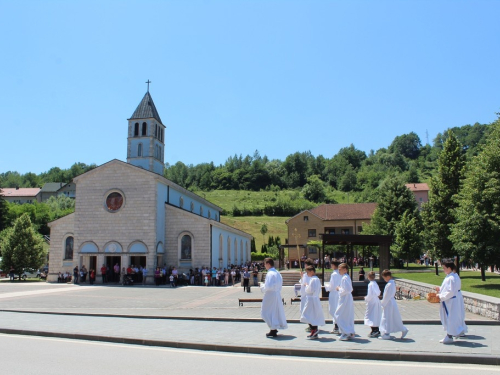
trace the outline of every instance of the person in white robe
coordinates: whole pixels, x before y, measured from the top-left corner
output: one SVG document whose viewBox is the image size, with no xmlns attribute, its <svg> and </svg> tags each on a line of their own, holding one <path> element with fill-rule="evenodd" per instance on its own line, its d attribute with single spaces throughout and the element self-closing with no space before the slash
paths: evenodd
<svg viewBox="0 0 500 375">
<path fill-rule="evenodd" d="M 274 267 L 274 261 L 270 258 L 266 258 L 264 262 L 267 273 L 265 280 L 265 283 L 260 283 L 261 292 L 264 293 L 261 309 L 261 317 L 266 322 L 270 329 L 270 332 L 265 335 L 269 338 L 276 337 L 279 329 L 287 329 L 287 323 L 283 306 L 281 294 L 282 284 L 282 277 L 278 271 Z"/>
<path fill-rule="evenodd" d="M 301 286 L 300 291 L 301 300 L 300 301 L 300 313 L 302 314 L 303 311 L 305 306 L 305 294 L 306 296 L 305 288 L 304 284 L 305 285 L 309 283 L 309 276 L 308 276 L 306 271 L 304 270 L 301 274 L 301 278 L 299 282 Z M 310 265 L 314 267 L 314 263 L 312 259 L 308 258 L 304 261 L 306 267 Z M 309 326 L 305 328 L 307 332 L 310 332 L 310 328 Z"/>
<path fill-rule="evenodd" d="M 341 333 L 340 340 L 345 341 L 355 337 L 354 320 L 354 306 L 352 293 L 353 289 L 351 280 L 348 274 L 348 267 L 346 263 L 339 264 L 339 273 L 342 277 L 340 286 L 335 287 L 339 294 L 339 301 L 334 317 Z"/>
<path fill-rule="evenodd" d="M 334 326 L 331 333 L 335 334 L 339 334 L 339 329 L 337 324 L 335 320 L 335 312 L 337 308 L 339 299 L 339 294 L 336 287 L 339 287 L 341 282 L 341 276 L 338 271 L 338 267 L 340 263 L 336 258 L 331 261 L 331 265 L 332 273 L 330 279 L 330 283 L 327 285 L 325 285 L 325 290 L 329 291 L 329 312 L 332 317 L 333 322 Z"/>
<path fill-rule="evenodd" d="M 463 331 L 459 336 L 460 337 L 465 337 L 466 333 L 468 332 L 468 328 L 465 322 L 465 307 L 463 295 L 461 291 L 461 281 L 460 277 L 456 271 L 452 273 L 455 279 L 456 287 L 458 289 L 457 294 L 458 304 L 461 308 L 461 315 L 462 317 L 464 330 Z"/>
<path fill-rule="evenodd" d="M 384 270 L 382 273 L 382 277 L 387 283 L 384 289 L 383 300 L 382 298 L 381 304 L 383 309 L 380 326 L 380 331 L 382 335 L 378 338 L 386 340 L 391 339 L 390 334 L 396 332 L 402 332 L 401 339 L 405 338 L 409 330 L 404 325 L 395 299 L 396 289 L 395 283 L 392 277 L 392 273 L 388 270 Z"/>
<path fill-rule="evenodd" d="M 371 331 L 368 336 L 373 338 L 380 336 L 380 332 L 379 327 L 381 319 L 381 315 L 382 311 L 381 304 L 379 297 L 381 293 L 380 289 L 375 279 L 375 272 L 370 271 L 367 276 L 369 281 L 367 294 L 365 297 L 366 305 L 366 309 L 364 319 L 364 324 L 371 327 Z"/>
<path fill-rule="evenodd" d="M 441 322 L 446 333 L 446 335 L 440 342 L 444 344 L 449 344 L 453 343 L 453 336 L 459 336 L 465 329 L 460 305 L 457 296 L 459 290 L 454 276 L 455 264 L 451 262 L 449 263 L 443 263 L 442 266 L 446 276 L 443 281 L 441 287 L 436 287 L 440 301 L 440 314 Z"/>
<path fill-rule="evenodd" d="M 315 270 L 314 266 L 310 265 L 305 268 L 308 278 L 308 282 L 304 285 L 305 295 L 302 297 L 305 301 L 304 309 L 301 313 L 300 321 L 309 325 L 310 329 L 310 334 L 306 337 L 309 339 L 318 339 L 318 333 L 319 331 L 318 326 L 325 326 L 325 320 L 320 300 L 321 290 L 321 283 L 319 279 L 315 274 Z"/>
</svg>

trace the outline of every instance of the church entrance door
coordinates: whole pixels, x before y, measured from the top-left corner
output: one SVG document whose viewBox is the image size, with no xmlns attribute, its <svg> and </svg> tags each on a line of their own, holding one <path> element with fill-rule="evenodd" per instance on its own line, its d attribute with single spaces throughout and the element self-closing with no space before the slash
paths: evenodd
<svg viewBox="0 0 500 375">
<path fill-rule="evenodd" d="M 106 265 L 108 269 L 108 275 L 107 273 L 108 282 L 115 282 L 119 283 L 120 281 L 120 274 L 122 266 L 121 263 L 121 256 L 106 256 Z M 114 266 L 118 263 L 118 270 L 119 270 L 118 274 L 115 274 L 114 270 Z"/>
<path fill-rule="evenodd" d="M 130 256 L 130 263 L 134 265 L 135 267 L 139 268 L 140 266 L 145 267 L 146 265 L 146 256 Z"/>
</svg>

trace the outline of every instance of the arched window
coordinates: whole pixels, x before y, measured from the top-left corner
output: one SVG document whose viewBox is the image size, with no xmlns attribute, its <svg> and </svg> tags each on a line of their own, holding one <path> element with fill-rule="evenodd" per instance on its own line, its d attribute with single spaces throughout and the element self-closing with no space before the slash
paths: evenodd
<svg viewBox="0 0 500 375">
<path fill-rule="evenodd" d="M 179 198 L 179 207 L 182 208 L 183 208 L 184 202 L 184 200 L 182 196 Z"/>
<path fill-rule="evenodd" d="M 134 132 L 134 136 L 139 136 L 139 123 L 135 123 Z"/>
<path fill-rule="evenodd" d="M 235 237 L 234 242 L 235 259 L 237 265 L 240 265 L 241 263 L 239 256 L 239 252 L 238 247 L 237 240 Z"/>
<path fill-rule="evenodd" d="M 191 202 L 190 207 L 190 211 L 193 212 L 194 210 L 194 204 L 195 203 Z"/>
<path fill-rule="evenodd" d="M 66 238 L 65 242 L 65 246 L 64 259 L 67 260 L 73 259 L 73 254 L 74 238 L 71 236 L 70 236 Z"/>
<path fill-rule="evenodd" d="M 137 153 L 140 158 L 142 155 L 142 144 L 141 142 L 138 146 L 138 153 Z"/>
<path fill-rule="evenodd" d="M 144 122 L 142 124 L 142 135 L 145 136 L 147 135 L 147 124 L 148 123 Z"/>
<path fill-rule="evenodd" d="M 230 265 L 232 260 L 231 257 L 231 242 L 229 236 L 227 239 L 227 253 L 228 265 Z"/>
<path fill-rule="evenodd" d="M 154 154 L 155 158 L 159 159 L 158 158 L 158 147 L 159 146 L 155 145 L 155 156 Z"/>
<path fill-rule="evenodd" d="M 208 218 L 211 219 L 211 212 L 212 211 L 208 210 Z"/>
<path fill-rule="evenodd" d="M 192 241 L 191 236 L 187 235 L 184 235 L 181 240 L 181 247 L 180 251 L 181 259 L 184 260 L 191 260 L 192 258 Z"/>
<path fill-rule="evenodd" d="M 155 124 L 155 138 L 158 138 L 158 126 L 159 125 Z"/>
<path fill-rule="evenodd" d="M 200 215 L 203 216 L 203 206 L 200 206 Z"/>
</svg>

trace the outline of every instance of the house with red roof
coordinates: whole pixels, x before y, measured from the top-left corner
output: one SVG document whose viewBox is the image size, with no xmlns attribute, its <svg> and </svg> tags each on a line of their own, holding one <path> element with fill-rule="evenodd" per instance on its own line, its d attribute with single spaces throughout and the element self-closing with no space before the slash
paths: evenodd
<svg viewBox="0 0 500 375">
<path fill-rule="evenodd" d="M 419 207 L 420 210 L 422 205 L 422 204 L 427 202 L 428 201 L 429 191 L 429 187 L 427 183 L 410 183 L 405 185 L 407 188 L 411 190 L 414 195 Z"/>
<path fill-rule="evenodd" d="M 18 188 L 2 188 L 0 193 L 5 201 L 12 203 L 24 204 L 25 203 L 32 203 L 37 201 L 41 188 L 22 188 L 16 187 Z"/>
</svg>

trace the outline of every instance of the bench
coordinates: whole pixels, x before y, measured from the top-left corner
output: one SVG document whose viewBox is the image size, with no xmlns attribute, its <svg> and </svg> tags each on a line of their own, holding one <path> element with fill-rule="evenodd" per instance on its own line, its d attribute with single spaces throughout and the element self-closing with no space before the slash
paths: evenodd
<svg viewBox="0 0 500 375">
<path fill-rule="evenodd" d="M 301 297 L 295 297 L 291 298 L 291 304 L 293 304 L 293 302 L 299 302 L 301 301 Z M 328 301 L 329 299 L 329 297 L 320 297 L 320 301 Z"/>
<path fill-rule="evenodd" d="M 293 302 L 299 302 L 300 304 L 301 298 L 299 297 L 294 297 L 292 298 L 291 299 L 291 304 L 292 306 Z M 353 300 L 364 300 L 364 296 L 355 296 L 354 295 Z M 320 301 L 329 301 L 329 297 L 320 297 Z"/>
<path fill-rule="evenodd" d="M 264 301 L 263 300 L 262 298 L 238 298 L 239 306 L 243 306 L 243 303 L 260 302 Z M 286 305 L 286 303 L 284 300 L 284 298 L 282 298 L 282 301 L 283 305 Z"/>
</svg>

